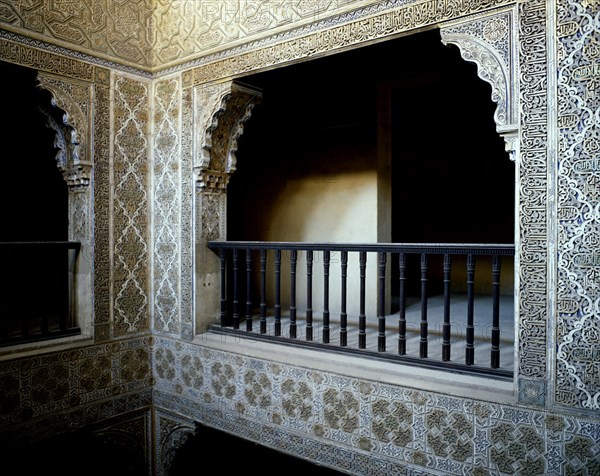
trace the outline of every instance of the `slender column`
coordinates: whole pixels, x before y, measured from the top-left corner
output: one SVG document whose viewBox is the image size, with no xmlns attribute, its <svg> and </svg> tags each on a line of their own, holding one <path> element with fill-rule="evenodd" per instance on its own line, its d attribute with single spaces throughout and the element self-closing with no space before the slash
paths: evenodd
<svg viewBox="0 0 600 476">
<path fill-rule="evenodd" d="M 323 343 L 329 343 L 330 339 L 330 322 L 329 299 L 329 280 L 330 258 L 330 251 L 323 251 L 323 283 L 324 287 L 323 292 L 323 307 L 324 305 L 323 314 Z"/>
<path fill-rule="evenodd" d="M 365 303 L 365 294 L 366 288 L 365 284 L 366 276 L 366 268 L 367 256 L 366 252 L 362 251 L 359 254 L 360 285 L 360 299 L 359 322 L 359 349 L 366 349 L 366 326 Z"/>
<path fill-rule="evenodd" d="M 340 346 L 347 346 L 347 277 L 348 255 L 348 251 L 341 251 L 341 302 L 340 325 Z"/>
<path fill-rule="evenodd" d="M 220 261 L 220 285 L 221 293 L 220 302 L 221 304 L 220 309 L 220 313 L 221 327 L 225 327 L 227 319 L 227 302 L 226 279 L 226 261 L 227 253 L 226 249 L 220 249 L 219 253 Z"/>
<path fill-rule="evenodd" d="M 74 326 L 76 322 L 76 311 L 77 301 L 75 279 L 75 268 L 79 251 L 79 248 L 77 248 L 68 250 L 69 267 L 68 274 L 69 272 L 68 285 L 68 320 L 66 328 L 70 328 Z"/>
<path fill-rule="evenodd" d="M 474 365 L 474 285 L 475 263 L 475 255 L 469 254 L 467 258 L 467 316 L 466 339 L 466 346 L 465 361 L 466 365 Z"/>
<path fill-rule="evenodd" d="M 307 293 L 306 298 L 307 302 L 306 317 L 306 341 L 313 341 L 313 320 L 312 297 L 312 283 L 313 261 L 313 251 L 308 249 L 306 256 L 307 265 L 306 263 L 307 271 L 306 270 L 307 279 Z"/>
<path fill-rule="evenodd" d="M 425 359 L 428 355 L 428 326 L 427 303 L 427 281 L 428 261 L 427 254 L 423 253 L 421 255 L 421 310 L 420 333 L 420 357 Z"/>
<path fill-rule="evenodd" d="M 386 337 L 385 332 L 386 328 L 385 307 L 385 277 L 387 256 L 387 252 L 378 252 L 378 269 L 379 273 L 378 286 L 379 301 L 378 324 L 378 352 L 385 352 L 386 348 Z"/>
<path fill-rule="evenodd" d="M 500 281 L 500 258 L 498 255 L 494 255 L 492 265 L 492 291 L 493 309 L 492 324 L 491 347 L 491 368 L 497 368 L 500 366 L 500 320 L 499 315 Z"/>
<path fill-rule="evenodd" d="M 444 256 L 443 268 L 444 280 L 444 305 L 443 328 L 442 357 L 442 361 L 451 361 L 451 345 L 450 340 L 451 332 L 450 315 L 451 269 L 451 259 L 450 255 L 446 254 Z"/>
<path fill-rule="evenodd" d="M 398 348 L 399 355 L 406 355 L 406 297 L 405 292 L 406 270 L 406 253 L 400 253 L 399 256 L 399 325 Z"/>
<path fill-rule="evenodd" d="M 260 253 L 260 304 L 259 308 L 260 316 L 260 333 L 265 335 L 266 331 L 266 274 L 267 250 L 261 248 Z"/>
<path fill-rule="evenodd" d="M 252 330 L 253 325 L 252 318 L 252 300 L 251 291 L 252 269 L 252 250 L 247 248 L 246 253 L 246 313 L 245 317 L 246 323 L 246 330 L 250 333 Z"/>
<path fill-rule="evenodd" d="M 275 314 L 274 319 L 274 332 L 275 336 L 281 336 L 281 250 L 277 248 L 275 255 L 275 303 L 274 310 Z"/>
<path fill-rule="evenodd" d="M 239 251 L 237 248 L 233 250 L 233 329 L 239 329 L 240 314 L 239 309 L 239 287 L 238 283 L 239 279 Z"/>
<path fill-rule="evenodd" d="M 290 271 L 291 275 L 290 277 L 291 281 L 290 286 L 290 338 L 297 338 L 296 309 L 296 274 L 297 254 L 297 250 L 291 250 L 290 257 Z"/>
</svg>

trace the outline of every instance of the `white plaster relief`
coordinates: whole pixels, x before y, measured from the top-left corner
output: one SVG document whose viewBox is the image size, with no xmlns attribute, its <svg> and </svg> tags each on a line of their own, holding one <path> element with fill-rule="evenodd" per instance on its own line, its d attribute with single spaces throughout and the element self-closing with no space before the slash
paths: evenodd
<svg viewBox="0 0 600 476">
<path fill-rule="evenodd" d="M 600 26 L 597 2 L 589 1 L 562 0 L 557 2 L 557 24 L 555 37 L 557 52 L 557 104 L 558 162 L 557 219 L 558 231 L 557 308 L 559 320 L 556 330 L 556 373 L 554 392 L 555 403 L 569 407 L 577 406 L 597 412 L 600 407 L 600 383 L 598 361 L 598 353 L 600 338 L 600 256 L 597 251 L 600 240 L 599 210 L 600 190 L 600 169 L 598 158 L 600 139 L 598 115 L 600 110 L 599 80 L 600 48 Z"/>
<path fill-rule="evenodd" d="M 209 189 L 213 191 L 225 192 L 230 174 L 235 171 L 236 161 L 237 142 L 243 131 L 244 123 L 250 118 L 253 107 L 259 102 L 262 96 L 259 91 L 233 81 L 229 81 L 221 84 L 197 87 L 195 95 L 197 116 L 198 144 L 195 165 L 198 187 L 202 189 Z"/>
<path fill-rule="evenodd" d="M 179 142 L 180 132 L 179 121 L 180 99 L 180 83 L 177 77 L 154 84 L 155 113 L 154 170 L 154 228 L 155 232 L 154 245 L 154 281 L 155 291 L 154 310 L 155 330 L 178 333 L 180 328 L 179 307 L 180 250 L 178 240 L 180 235 L 179 158 Z"/>
<path fill-rule="evenodd" d="M 497 105 L 494 117 L 498 133 L 504 138 L 506 150 L 509 154 L 511 160 L 515 161 L 519 151 L 518 130 L 518 86 L 514 48 L 515 28 L 513 11 L 506 11 L 492 16 L 475 17 L 460 23 L 454 23 L 441 29 L 442 42 L 447 45 L 452 44 L 458 47 L 463 59 L 476 64 L 478 76 L 491 85 L 491 98 Z"/>
<path fill-rule="evenodd" d="M 58 123 L 46 109 L 41 111 L 46 115 L 49 127 L 55 131 L 55 146 L 58 150 L 56 155 L 57 165 L 69 186 L 89 186 L 92 163 L 87 159 L 89 153 L 86 147 L 89 147 L 89 141 L 80 139 L 87 138 L 88 132 L 89 115 L 83 111 L 90 100 L 89 95 L 89 86 L 69 83 L 53 76 L 38 72 L 39 87 L 50 92 L 51 96 L 51 106 L 59 108 L 63 111 L 62 124 Z"/>
<path fill-rule="evenodd" d="M 242 106 L 242 112 L 235 127 L 231 132 L 228 147 L 227 156 L 226 171 L 229 173 L 233 173 L 236 169 L 237 157 L 235 156 L 238 147 L 237 142 L 242 135 L 244 130 L 244 125 L 251 116 L 253 108 L 258 105 L 262 97 L 262 93 L 254 89 L 248 88 L 237 83 L 234 84 L 235 91 L 242 92 L 247 95 L 246 104 Z"/>
<path fill-rule="evenodd" d="M 212 134 L 217 127 L 220 116 L 224 113 L 228 96 L 230 94 L 232 82 L 218 84 L 200 87 L 195 90 L 196 115 L 197 133 L 197 156 L 194 161 L 195 168 L 202 169 L 208 168 L 210 164 L 212 143 Z"/>
</svg>

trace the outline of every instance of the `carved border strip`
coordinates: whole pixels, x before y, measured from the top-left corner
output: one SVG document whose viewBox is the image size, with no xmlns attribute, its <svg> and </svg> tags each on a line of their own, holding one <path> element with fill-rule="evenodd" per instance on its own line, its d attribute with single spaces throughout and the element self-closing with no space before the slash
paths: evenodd
<svg viewBox="0 0 600 476">
<path fill-rule="evenodd" d="M 112 309 L 112 305 L 110 281 L 112 273 L 112 267 L 110 247 L 110 197 L 111 193 L 110 180 L 110 139 L 112 132 L 112 124 L 110 120 L 110 87 L 97 85 L 95 89 L 93 108 L 94 152 L 94 241 L 94 254 L 93 258 L 94 274 L 94 312 L 95 340 L 102 341 L 110 338 L 110 321 Z"/>
<path fill-rule="evenodd" d="M 35 48 L 28 45 L 24 45 L 0 38 L 0 59 L 4 61 L 10 62 L 59 75 L 78 79 L 86 81 L 93 81 L 95 78 L 95 70 L 96 66 L 68 57 Z"/>
<path fill-rule="evenodd" d="M 546 2 L 542 0 L 533 0 L 520 4 L 519 59 L 520 72 L 521 130 L 521 151 L 519 159 L 520 176 L 518 195 L 520 213 L 518 218 L 519 286 L 519 324 L 518 381 L 519 401 L 525 404 L 544 406 L 546 402 L 547 363 L 548 313 L 548 212 L 547 207 L 548 185 L 548 172 L 547 77 L 548 73 L 546 51 Z"/>
<path fill-rule="evenodd" d="M 154 235 L 153 251 L 154 255 L 154 329 L 160 332 L 180 334 L 180 302 L 179 289 L 181 254 L 179 246 L 179 238 L 182 232 L 180 225 L 179 191 L 181 187 L 180 180 L 180 165 L 179 161 L 181 132 L 179 115 L 181 86 L 179 77 L 161 80 L 153 84 L 154 96 L 154 156 L 153 181 L 154 205 L 153 209 L 154 221 L 153 225 Z"/>
<path fill-rule="evenodd" d="M 425 0 L 406 5 L 374 16 L 357 20 L 353 16 L 348 23 L 340 25 L 335 23 L 327 29 L 309 35 L 270 45 L 254 51 L 246 52 L 194 68 L 194 84 L 200 84 L 227 77 L 233 77 L 256 70 L 326 53 L 330 53 L 343 48 L 355 46 L 379 39 L 387 38 L 419 28 L 431 26 L 441 22 L 489 10 L 495 7 L 513 4 L 515 1 L 499 0 Z M 337 22 L 348 17 L 343 16 L 334 18 L 331 22 Z"/>
<path fill-rule="evenodd" d="M 181 158 L 180 163 L 181 205 L 181 275 L 180 279 L 181 299 L 181 335 L 183 339 L 190 341 L 194 338 L 194 294 L 193 283 L 196 257 L 194 251 L 195 244 L 194 217 L 194 204 L 195 182 L 193 175 L 193 139 L 194 123 L 193 88 L 183 87 L 181 95 Z M 185 87 L 186 78 L 183 74 L 182 82 Z"/>
<path fill-rule="evenodd" d="M 502 404 L 471 398 L 466 398 L 346 376 L 277 361 L 276 355 L 269 359 L 245 356 L 233 352 L 173 341 L 160 337 L 155 342 L 153 363 L 156 369 L 155 402 L 158 411 L 167 411 L 291 453 L 347 470 L 351 474 L 372 474 L 373 467 L 381 467 L 384 474 L 403 474 L 408 470 L 439 474 L 576 474 L 597 467 L 600 447 L 596 442 L 600 424 L 596 415 L 588 417 L 561 414 L 543 409 L 529 408 L 519 404 Z M 335 446 L 336 460 L 324 447 Z"/>
<path fill-rule="evenodd" d="M 557 4 L 555 44 L 558 64 L 556 125 L 558 138 L 557 191 L 558 260 L 557 273 L 557 322 L 555 338 L 556 352 L 556 376 L 554 380 L 553 397 L 556 404 L 568 407 L 581 407 L 597 412 L 600 408 L 600 255 L 599 251 L 600 235 L 600 116 L 600 28 L 597 2 L 588 0 L 559 0 Z"/>
</svg>

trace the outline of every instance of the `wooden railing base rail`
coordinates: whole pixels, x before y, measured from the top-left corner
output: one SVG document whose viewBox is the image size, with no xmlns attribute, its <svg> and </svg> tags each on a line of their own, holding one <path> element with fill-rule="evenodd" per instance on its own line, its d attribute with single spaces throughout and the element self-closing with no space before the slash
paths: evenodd
<svg viewBox="0 0 600 476">
<path fill-rule="evenodd" d="M 464 375 L 477 375 L 502 381 L 513 381 L 513 371 L 502 369 L 492 369 L 488 367 L 455 363 L 449 365 L 444 362 L 440 361 L 390 353 L 373 352 L 368 350 L 348 347 L 340 347 L 335 344 L 286 338 L 288 337 L 256 333 L 249 333 L 243 330 L 237 330 L 227 327 L 222 327 L 218 324 L 209 326 L 209 332 L 226 336 L 231 336 L 236 340 L 250 340 L 260 342 L 268 342 L 301 348 L 325 351 L 332 353 L 340 353 L 388 362 L 394 362 L 434 370 L 441 370 Z"/>
</svg>

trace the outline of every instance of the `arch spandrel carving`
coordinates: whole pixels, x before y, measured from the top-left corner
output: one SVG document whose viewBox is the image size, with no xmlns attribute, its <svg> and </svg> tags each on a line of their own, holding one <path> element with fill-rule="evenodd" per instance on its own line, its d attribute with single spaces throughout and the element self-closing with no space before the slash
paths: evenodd
<svg viewBox="0 0 600 476">
<path fill-rule="evenodd" d="M 446 45 L 453 45 L 457 46 L 464 60 L 475 63 L 479 77 L 491 85 L 491 97 L 497 106 L 494 115 L 497 131 L 504 138 L 506 150 L 509 154 L 511 160 L 515 161 L 519 151 L 518 130 L 518 95 L 517 74 L 515 70 L 513 34 L 515 27 L 511 10 L 488 17 L 478 17 L 444 27 L 440 31 L 442 42 Z"/>
<path fill-rule="evenodd" d="M 220 117 L 225 111 L 227 99 L 231 93 L 231 88 L 232 82 L 227 82 L 197 88 L 195 91 L 196 113 L 197 133 L 197 155 L 194 162 L 194 167 L 198 169 L 205 169 L 210 168 L 213 132 L 217 127 Z"/>
<path fill-rule="evenodd" d="M 87 159 L 90 155 L 89 148 L 88 132 L 89 117 L 88 106 L 90 102 L 89 85 L 85 84 L 67 82 L 60 78 L 43 73 L 38 73 L 38 87 L 47 91 L 51 94 L 50 104 L 41 109 L 47 119 L 48 125 L 55 133 L 55 146 L 58 150 L 56 155 L 57 165 L 61 171 L 69 187 L 87 186 L 90 182 L 92 163 Z M 60 122 L 50 108 L 58 108 L 63 114 Z"/>
<path fill-rule="evenodd" d="M 262 95 L 260 91 L 234 81 L 196 88 L 196 108 L 198 120 L 198 151 L 194 167 L 198 175 L 198 186 L 203 189 L 207 188 L 216 191 L 224 191 L 228 181 L 228 175 L 235 171 L 236 161 L 237 142 L 243 133 L 244 123 L 250 118 L 253 107 L 260 102 Z"/>
</svg>

